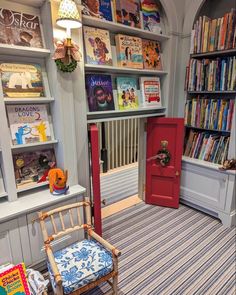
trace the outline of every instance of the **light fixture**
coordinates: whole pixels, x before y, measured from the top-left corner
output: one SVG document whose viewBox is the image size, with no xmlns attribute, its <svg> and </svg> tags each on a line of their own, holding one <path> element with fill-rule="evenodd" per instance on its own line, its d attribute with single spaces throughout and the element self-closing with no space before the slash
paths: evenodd
<svg viewBox="0 0 236 295">
<path fill-rule="evenodd" d="M 80 14 L 77 8 L 76 3 L 72 0 L 62 0 L 59 7 L 58 13 L 58 17 L 56 21 L 58 26 L 62 27 L 67 29 L 67 37 L 70 38 L 71 38 L 71 29 L 79 28 L 82 27 L 81 18 Z"/>
</svg>

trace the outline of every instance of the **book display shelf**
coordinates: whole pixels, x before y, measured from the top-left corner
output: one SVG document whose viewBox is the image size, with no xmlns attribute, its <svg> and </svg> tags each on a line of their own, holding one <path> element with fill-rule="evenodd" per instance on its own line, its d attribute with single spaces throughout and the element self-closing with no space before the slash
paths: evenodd
<svg viewBox="0 0 236 295">
<path fill-rule="evenodd" d="M 87 112 L 87 122 L 90 123 L 124 119 L 133 118 L 145 118 L 151 116 L 164 116 L 168 108 L 169 80 L 169 74 L 170 64 L 168 58 L 169 47 L 170 45 L 169 41 L 171 37 L 164 33 L 164 27 L 162 34 L 155 32 L 144 30 L 142 20 L 141 22 L 140 28 L 119 23 L 117 21 L 115 9 L 115 2 L 111 0 L 112 22 L 105 19 L 96 18 L 89 15 L 82 14 L 84 47 L 84 69 L 85 75 L 110 75 L 112 82 L 112 91 L 115 105 L 115 109 L 103 111 L 95 110 L 91 110 L 88 103 Z M 120 34 L 125 35 L 131 38 L 140 38 L 143 40 L 149 40 L 152 42 L 159 42 L 161 50 L 160 54 L 162 66 L 161 69 L 155 68 L 145 68 L 144 66 L 128 65 L 127 66 L 119 64 L 119 57 L 117 54 L 117 47 L 118 41 L 117 36 Z M 104 30 L 109 32 L 109 39 L 106 44 L 109 43 L 111 56 L 111 64 L 101 63 L 97 64 L 96 62 L 88 60 L 88 45 L 94 34 L 90 32 L 89 37 L 91 37 L 86 39 L 85 32 L 88 28 L 94 30 Z M 124 108 L 120 107 L 117 78 L 124 77 L 136 79 L 137 83 L 136 91 L 138 98 L 138 106 L 131 108 Z M 152 77 L 160 79 L 161 100 L 161 104 L 153 104 L 147 105 L 143 104 L 143 99 L 141 89 L 140 77 Z M 88 93 L 86 93 L 86 101 L 88 101 Z M 91 58 L 92 52 L 93 51 L 89 49 Z M 163 19 L 166 17 L 163 14 Z M 140 15 L 142 14 L 140 10 Z"/>
<path fill-rule="evenodd" d="M 235 170 L 220 170 L 225 160 L 235 158 L 235 143 L 236 139 L 235 135 L 236 111 L 236 59 L 235 28 L 235 19 L 236 15 L 234 1 L 228 1 L 227 6 L 224 6 L 223 1 L 218 1 L 216 6 L 212 7 L 214 1 L 206 1 L 199 11 L 195 18 L 191 34 L 190 45 L 190 54 L 189 63 L 186 69 L 185 86 L 186 99 L 184 117 L 185 115 L 185 143 L 183 159 L 183 171 L 181 193 L 183 202 L 207 212 L 219 218 L 225 226 L 230 226 L 235 223 L 235 175 Z M 212 10 L 216 14 L 211 14 Z"/>
</svg>

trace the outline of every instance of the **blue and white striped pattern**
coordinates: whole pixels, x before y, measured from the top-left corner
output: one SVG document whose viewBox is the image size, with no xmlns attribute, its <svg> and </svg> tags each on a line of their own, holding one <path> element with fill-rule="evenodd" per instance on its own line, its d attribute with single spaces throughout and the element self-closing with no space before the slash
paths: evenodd
<svg viewBox="0 0 236 295">
<path fill-rule="evenodd" d="M 235 284 L 236 276 L 235 229 L 224 228 L 220 222 L 216 219 L 198 211 L 182 205 L 181 204 L 179 210 L 162 207 L 148 205 L 142 203 L 104 219 L 104 238 L 109 241 L 121 250 L 122 254 L 119 260 L 119 295 L 180 295 L 184 294 L 189 295 L 236 295 L 236 290 Z M 96 288 L 85 294 L 89 295 L 99 295 L 104 294 L 110 288 L 107 284 L 103 284 L 100 289 Z"/>
</svg>

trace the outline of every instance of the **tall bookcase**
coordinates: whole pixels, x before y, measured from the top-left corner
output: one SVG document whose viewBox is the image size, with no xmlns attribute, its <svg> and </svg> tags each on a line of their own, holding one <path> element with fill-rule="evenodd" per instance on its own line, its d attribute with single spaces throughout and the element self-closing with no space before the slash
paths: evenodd
<svg viewBox="0 0 236 295">
<path fill-rule="evenodd" d="M 183 156 L 183 171 L 181 185 L 181 197 L 182 201 L 188 204 L 213 215 L 219 218 L 225 226 L 230 226 L 236 223 L 235 201 L 235 171 L 225 171 L 219 170 L 220 165 L 212 162 L 197 159 L 193 157 Z M 232 123 L 232 127 L 228 130 L 224 130 L 216 128 L 208 128 L 192 126 L 186 126 L 186 135 L 192 130 L 201 134 L 208 133 L 217 136 L 226 136 L 230 138 L 229 142 L 228 159 L 235 158 L 236 154 L 235 147 L 236 135 L 235 137 L 236 109 L 236 91 L 232 89 L 224 91 L 207 91 L 207 89 L 202 91 L 186 91 L 186 102 L 192 100 L 197 97 L 201 101 L 206 95 L 208 99 L 217 99 L 221 104 L 223 99 L 234 101 L 234 105 Z M 201 16 L 205 15 L 211 18 L 216 18 L 223 17 L 225 13 L 229 12 L 231 8 L 235 8 L 234 1 L 228 1 L 226 6 L 222 1 L 205 1 L 204 5 L 198 1 L 200 6 L 194 22 Z M 224 50 L 219 50 L 211 52 L 197 53 L 191 54 L 190 58 L 197 60 L 223 58 L 236 56 L 236 49 L 228 49 Z M 190 38 L 187 40 L 190 48 Z"/>
</svg>

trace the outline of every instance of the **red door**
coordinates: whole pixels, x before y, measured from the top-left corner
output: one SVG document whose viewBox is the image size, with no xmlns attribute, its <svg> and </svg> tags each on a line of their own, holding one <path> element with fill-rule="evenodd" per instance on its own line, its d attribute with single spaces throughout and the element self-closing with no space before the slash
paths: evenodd
<svg viewBox="0 0 236 295">
<path fill-rule="evenodd" d="M 147 151 L 146 174 L 146 203 L 151 204 L 176 208 L 180 207 L 179 206 L 180 181 L 181 165 L 181 161 L 183 150 L 184 124 L 184 119 L 180 118 L 166 118 L 162 117 L 160 118 L 148 118 L 147 123 Z M 163 147 L 167 144 L 167 148 L 164 148 L 167 153 L 164 152 L 168 157 L 168 150 L 170 155 L 170 162 L 165 166 L 161 166 L 160 159 L 154 159 L 159 150 L 163 156 Z"/>
<path fill-rule="evenodd" d="M 101 210 L 101 200 L 100 179 L 100 168 L 99 147 L 99 140 L 98 129 L 96 125 L 97 124 L 90 124 L 90 132 L 91 154 L 91 168 L 92 184 L 93 204 L 93 208 L 94 222 L 95 232 L 100 235 L 102 235 L 102 231 Z"/>
</svg>

